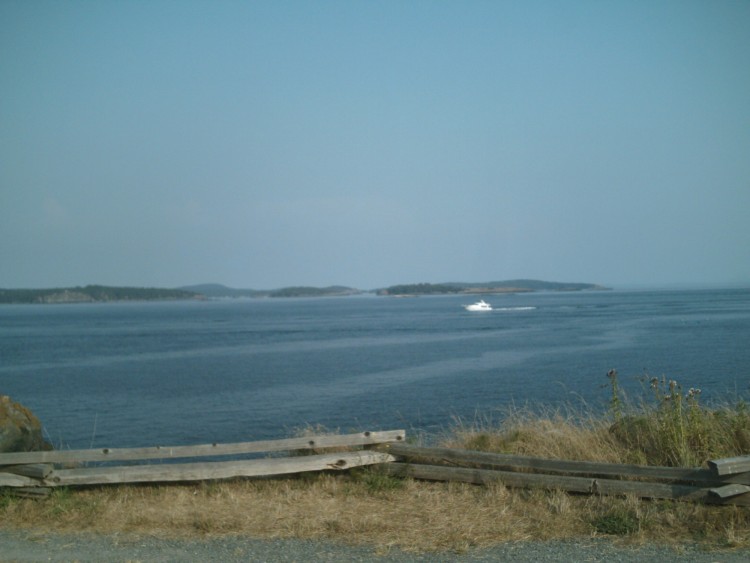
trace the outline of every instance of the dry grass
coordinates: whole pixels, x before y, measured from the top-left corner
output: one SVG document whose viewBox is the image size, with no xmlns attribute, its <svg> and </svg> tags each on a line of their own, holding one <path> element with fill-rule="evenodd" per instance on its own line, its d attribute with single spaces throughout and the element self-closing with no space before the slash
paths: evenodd
<svg viewBox="0 0 750 563">
<path fill-rule="evenodd" d="M 470 425 L 457 419 L 453 430 L 442 439 L 443 446 L 491 452 L 498 452 L 554 459 L 583 460 L 616 463 L 624 462 L 630 455 L 629 450 L 617 440 L 610 430 L 611 422 L 604 418 L 567 409 L 546 410 L 540 413 L 526 409 L 510 408 L 504 413 L 499 424 L 495 424 L 491 419 L 476 418 Z"/>
<path fill-rule="evenodd" d="M 635 402 L 628 402 L 619 391 L 616 372 L 612 369 L 609 373 L 612 395 L 610 413 L 603 414 L 570 407 L 537 411 L 511 408 L 502 413 L 499 425 L 491 419 L 478 417 L 469 424 L 459 420 L 444 441 L 447 446 L 548 458 L 683 467 L 700 467 L 706 460 L 745 455 L 750 452 L 750 408 L 741 400 L 734 404 L 708 408 L 699 403 L 700 389 L 690 389 L 685 393 L 676 381 L 656 378 L 649 379 L 650 395 Z"/>
<path fill-rule="evenodd" d="M 701 541 L 715 547 L 750 547 L 750 511 L 744 508 L 703 506 L 685 503 L 639 501 L 634 498 L 579 497 L 558 491 L 528 491 L 507 489 L 500 485 L 481 487 L 452 483 L 428 483 L 409 480 L 388 484 L 390 479 L 365 470 L 354 475 L 321 475 L 307 478 L 170 486 L 129 486 L 55 491 L 49 499 L 39 500 L 4 497 L 0 506 L 0 525 L 69 532 L 132 533 L 162 536 L 195 537 L 238 535 L 261 538 L 290 538 L 323 539 L 372 545 L 384 550 L 394 546 L 413 551 L 450 550 L 456 551 L 506 542 L 614 535 L 632 542 Z"/>
<path fill-rule="evenodd" d="M 260 538 L 324 539 L 377 546 L 383 554 L 392 546 L 415 551 L 448 550 L 458 551 L 505 542 L 607 536 L 634 543 L 669 542 L 677 547 L 684 542 L 697 542 L 715 548 L 750 547 L 750 508 L 606 497 L 573 495 L 558 491 L 507 489 L 500 484 L 483 487 L 452 483 L 433 483 L 394 479 L 371 470 L 359 470 L 344 474 L 319 474 L 273 480 L 246 480 L 171 486 L 128 486 L 56 490 L 48 499 L 21 499 L 0 493 L 0 526 L 71 532 L 81 531 L 191 537 L 237 535 Z M 658 401 L 655 406 L 625 412 L 619 403 L 612 418 L 569 411 L 534 413 L 522 410 L 507 411 L 498 425 L 485 418 L 467 425 L 459 421 L 439 445 L 553 458 L 618 462 L 660 463 L 664 448 L 691 460 L 715 451 L 725 457 L 749 453 L 744 440 L 750 434 L 750 418 L 744 405 L 716 410 L 702 409 L 693 398 L 680 404 L 673 395 L 669 401 Z M 728 440 L 706 440 L 719 431 Z M 636 421 L 624 432 L 626 421 Z"/>
</svg>

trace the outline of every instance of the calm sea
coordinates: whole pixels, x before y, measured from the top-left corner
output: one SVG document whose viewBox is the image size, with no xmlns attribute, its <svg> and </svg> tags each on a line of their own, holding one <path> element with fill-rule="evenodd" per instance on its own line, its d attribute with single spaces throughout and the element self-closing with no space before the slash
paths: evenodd
<svg viewBox="0 0 750 563">
<path fill-rule="evenodd" d="M 493 312 L 469 313 L 461 307 L 472 300 L 462 295 L 401 299 L 369 296 L 315 299 L 276 299 L 182 302 L 0 306 L 0 392 L 30 407 L 43 422 L 50 440 L 58 447 L 119 447 L 240 441 L 287 437 L 308 424 L 347 431 L 405 428 L 433 432 L 450 427 L 454 418 L 491 417 L 508 404 L 557 405 L 562 403 L 603 408 L 608 400 L 607 371 L 616 367 L 622 385 L 631 396 L 645 396 L 641 380 L 647 375 L 676 379 L 684 388 L 701 387 L 704 401 L 733 401 L 750 396 L 750 290 L 706 290 L 698 291 L 627 291 L 523 294 L 485 297 L 495 308 Z"/>
</svg>

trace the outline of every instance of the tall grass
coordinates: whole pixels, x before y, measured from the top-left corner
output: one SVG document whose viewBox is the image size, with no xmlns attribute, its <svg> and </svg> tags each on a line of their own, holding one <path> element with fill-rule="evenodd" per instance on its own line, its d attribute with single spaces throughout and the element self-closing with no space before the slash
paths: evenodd
<svg viewBox="0 0 750 563">
<path fill-rule="evenodd" d="M 659 465 L 690 467 L 700 465 L 709 459 L 737 456 L 750 453 L 750 413 L 745 402 L 740 400 L 734 405 L 727 404 L 711 408 L 700 404 L 701 390 L 695 387 L 685 391 L 676 380 L 653 377 L 648 380 L 652 399 L 642 401 L 615 418 L 615 422 L 611 428 L 613 434 L 624 446 L 636 462 Z M 616 372 L 612 380 L 616 386 Z"/>
<path fill-rule="evenodd" d="M 699 466 L 711 459 L 750 454 L 750 410 L 743 401 L 710 408 L 700 404 L 701 390 L 692 388 L 685 392 L 675 380 L 652 378 L 648 381 L 648 393 L 636 401 L 629 400 L 620 389 L 616 369 L 607 373 L 611 393 L 608 413 L 598 413 L 570 407 L 537 410 L 509 408 L 495 425 L 492 420 L 479 418 L 469 424 L 459 420 L 444 441 L 445 446 L 550 458 L 689 467 Z"/>
<path fill-rule="evenodd" d="M 619 462 L 624 454 L 623 449 L 612 436 L 609 430 L 611 423 L 599 417 L 570 407 L 532 409 L 525 407 L 509 407 L 500 415 L 493 418 L 478 416 L 470 423 L 457 418 L 454 425 L 440 440 L 441 445 L 447 447 L 557 459 L 584 460 L 607 462 Z"/>
</svg>

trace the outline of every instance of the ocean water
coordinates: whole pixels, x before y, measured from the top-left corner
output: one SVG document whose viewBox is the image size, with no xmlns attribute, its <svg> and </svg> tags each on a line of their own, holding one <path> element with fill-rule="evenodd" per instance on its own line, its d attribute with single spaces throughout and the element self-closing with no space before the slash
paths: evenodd
<svg viewBox="0 0 750 563">
<path fill-rule="evenodd" d="M 654 376 L 677 380 L 685 388 L 702 388 L 702 401 L 733 401 L 750 398 L 750 290 L 626 291 L 485 295 L 495 311 L 471 314 L 461 306 L 473 300 L 465 296 L 439 296 L 402 299 L 368 296 L 334 298 L 0 306 L 0 391 L 31 408 L 43 423 L 49 438 L 57 447 L 122 447 L 243 441 L 287 437 L 308 425 L 348 431 L 406 428 L 407 432 L 438 432 L 452 426 L 454 419 L 497 418 L 507 405 L 584 405 L 593 409 L 605 408 L 609 397 L 607 370 L 617 369 L 623 389 L 633 398 L 648 396 L 642 380 Z"/>
</svg>

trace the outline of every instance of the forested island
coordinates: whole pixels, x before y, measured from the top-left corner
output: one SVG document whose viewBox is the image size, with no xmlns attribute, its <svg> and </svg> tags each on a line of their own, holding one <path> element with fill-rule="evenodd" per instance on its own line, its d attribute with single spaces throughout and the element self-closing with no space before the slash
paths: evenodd
<svg viewBox="0 0 750 563">
<path fill-rule="evenodd" d="M 89 285 L 82 287 L 39 289 L 0 289 L 0 304 L 50 304 L 128 301 L 149 301 L 242 298 L 265 298 L 345 296 L 364 293 L 360 290 L 343 286 L 331 286 L 322 288 L 306 286 L 294 286 L 271 290 L 236 289 L 217 284 L 203 284 L 172 289 L 159 288 L 116 287 L 97 285 Z"/>
<path fill-rule="evenodd" d="M 323 288 L 310 287 L 306 286 L 293 286 L 271 291 L 268 294 L 269 297 L 309 297 L 332 296 L 340 296 L 353 295 L 363 293 L 362 291 L 352 288 L 341 286 L 331 286 Z"/>
<path fill-rule="evenodd" d="M 294 286 L 271 290 L 236 289 L 217 284 L 208 284 L 188 286 L 181 288 L 201 294 L 208 298 L 267 297 L 275 298 L 282 297 L 312 297 L 341 296 L 373 293 L 383 296 L 403 296 L 469 294 L 517 293 L 539 291 L 588 291 L 609 289 L 600 285 L 587 283 L 548 282 L 536 280 L 518 279 L 513 280 L 476 283 L 458 282 L 401 284 L 373 290 L 361 290 L 345 286 L 330 286 L 322 288 L 306 286 Z"/>
<path fill-rule="evenodd" d="M 126 301 L 177 300 L 196 299 L 206 298 L 198 293 L 181 289 L 146 288 L 130 287 L 115 287 L 96 285 L 88 285 L 84 287 L 42 289 L 0 289 L 0 304 L 50 304 Z"/>
<path fill-rule="evenodd" d="M 519 279 L 515 280 L 478 283 L 452 282 L 434 284 L 430 283 L 402 284 L 379 289 L 366 291 L 344 286 L 335 285 L 321 288 L 309 286 L 293 286 L 270 290 L 236 289 L 217 284 L 202 284 L 173 289 L 159 288 L 116 287 L 97 285 L 88 285 L 83 287 L 40 289 L 0 289 L 0 304 L 51 304 L 124 301 L 146 301 L 243 298 L 323 297 L 346 296 L 369 293 L 385 296 L 410 296 L 429 295 L 517 293 L 539 291 L 588 291 L 609 289 L 596 284 L 551 282 Z"/>
<path fill-rule="evenodd" d="M 293 286 L 270 290 L 240 289 L 231 288 L 220 284 L 201 284 L 182 287 L 181 289 L 197 293 L 208 298 L 260 298 L 267 297 L 271 298 L 294 297 L 317 297 L 353 295 L 365 293 L 361 290 L 349 287 L 336 285 L 321 288 L 309 286 Z"/>
<path fill-rule="evenodd" d="M 378 295 L 402 296 L 448 294 L 471 294 L 518 293 L 538 291 L 588 291 L 605 290 L 609 288 L 595 284 L 581 283 L 547 282 L 538 280 L 519 279 L 513 280 L 478 283 L 450 282 L 437 284 L 425 283 L 396 285 L 377 290 Z"/>
</svg>

